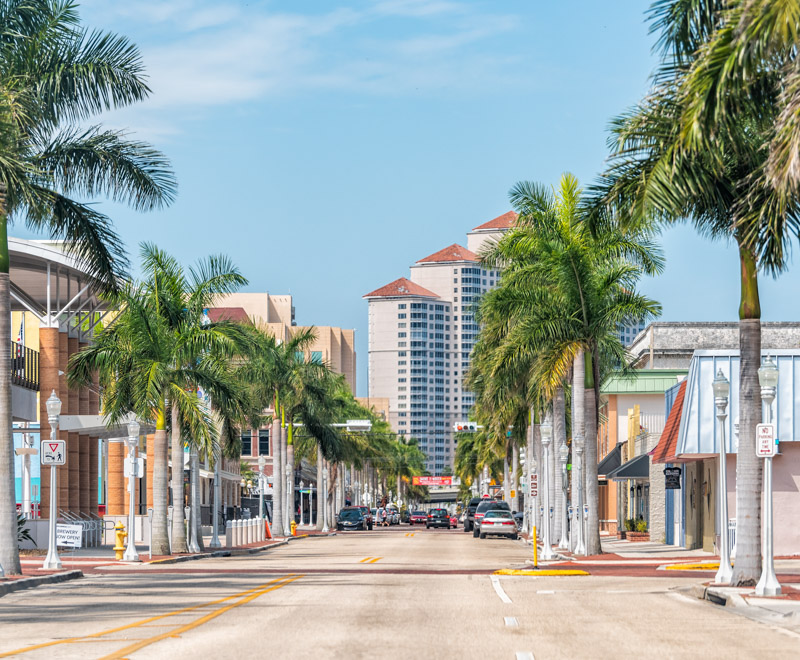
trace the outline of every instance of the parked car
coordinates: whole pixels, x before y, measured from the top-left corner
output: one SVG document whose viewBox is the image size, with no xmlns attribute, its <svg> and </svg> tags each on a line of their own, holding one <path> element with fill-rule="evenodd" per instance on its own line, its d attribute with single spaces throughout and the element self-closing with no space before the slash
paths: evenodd
<svg viewBox="0 0 800 660">
<path fill-rule="evenodd" d="M 450 517 L 450 527 L 454 529 L 456 529 L 458 525 L 458 518 L 455 514 L 451 514 Z"/>
<path fill-rule="evenodd" d="M 446 509 L 440 508 L 433 508 L 428 511 L 426 522 L 426 528 L 435 527 L 442 527 L 449 528 L 450 524 L 450 516 Z"/>
<path fill-rule="evenodd" d="M 515 540 L 518 538 L 518 532 L 516 524 L 510 511 L 502 509 L 493 509 L 485 512 L 478 525 L 480 539 L 485 539 L 487 535 L 491 535 L 508 536 Z"/>
<path fill-rule="evenodd" d="M 367 521 L 368 529 L 371 530 L 373 529 L 374 519 L 370 510 L 367 506 L 360 505 L 356 507 L 359 508 Z"/>
<path fill-rule="evenodd" d="M 424 511 L 418 510 L 412 512 L 410 516 L 410 525 L 421 524 L 425 524 L 427 521 L 427 515 Z"/>
<path fill-rule="evenodd" d="M 400 513 L 400 522 L 403 523 L 410 523 L 410 513 L 408 509 L 407 508 L 403 508 Z"/>
<path fill-rule="evenodd" d="M 479 535 L 479 529 L 482 519 L 487 512 L 491 510 L 500 510 L 507 511 L 510 516 L 511 512 L 509 505 L 506 502 L 489 499 L 483 499 L 476 508 L 474 516 L 473 532 L 473 536 L 477 538 Z M 516 525 L 514 529 L 516 530 Z"/>
<path fill-rule="evenodd" d="M 513 512 L 513 517 L 516 523 L 518 531 L 521 531 L 523 526 L 524 518 L 524 512 Z"/>
<path fill-rule="evenodd" d="M 338 515 L 337 522 L 337 530 L 341 531 L 356 530 L 362 530 L 366 531 L 368 527 L 367 519 L 362 511 L 361 507 L 352 506 L 341 509 Z"/>
<path fill-rule="evenodd" d="M 468 532 L 472 530 L 474 526 L 474 516 L 477 506 L 486 498 L 475 497 L 470 500 L 465 509 L 464 516 L 464 532 Z"/>
</svg>

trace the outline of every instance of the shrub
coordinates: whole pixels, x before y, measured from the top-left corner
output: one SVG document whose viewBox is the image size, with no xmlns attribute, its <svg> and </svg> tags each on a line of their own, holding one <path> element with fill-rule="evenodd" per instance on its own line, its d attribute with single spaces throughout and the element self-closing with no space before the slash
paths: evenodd
<svg viewBox="0 0 800 660">
<path fill-rule="evenodd" d="M 636 529 L 636 520 L 632 518 L 628 519 L 626 519 L 624 524 L 626 532 L 627 531 L 635 531 Z"/>
<path fill-rule="evenodd" d="M 635 530 L 638 532 L 647 532 L 648 530 L 648 526 L 646 521 L 644 520 L 638 520 L 637 522 L 636 520 L 636 525 Z"/>
<path fill-rule="evenodd" d="M 27 521 L 23 514 L 19 513 L 17 515 L 17 538 L 18 542 L 26 541 L 30 541 L 35 546 L 37 545 L 31 536 L 28 528 L 26 525 Z"/>
</svg>

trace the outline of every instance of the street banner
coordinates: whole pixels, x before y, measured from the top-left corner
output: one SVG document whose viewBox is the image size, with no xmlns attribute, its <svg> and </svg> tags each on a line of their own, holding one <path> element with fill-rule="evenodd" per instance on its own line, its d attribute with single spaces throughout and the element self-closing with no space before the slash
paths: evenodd
<svg viewBox="0 0 800 660">
<path fill-rule="evenodd" d="M 419 486 L 448 486 L 453 485 L 453 478 L 450 476 L 414 476 L 412 479 L 412 485 Z"/>
</svg>

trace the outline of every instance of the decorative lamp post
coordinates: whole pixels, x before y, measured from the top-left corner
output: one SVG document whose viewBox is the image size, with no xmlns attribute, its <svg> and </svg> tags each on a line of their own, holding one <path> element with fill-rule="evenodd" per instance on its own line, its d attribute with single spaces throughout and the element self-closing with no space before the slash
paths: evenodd
<svg viewBox="0 0 800 660">
<path fill-rule="evenodd" d="M 326 534 L 329 532 L 328 521 L 327 490 L 327 481 L 328 477 L 326 469 L 323 469 L 322 478 L 322 491 L 320 495 L 318 507 L 318 516 L 319 514 L 319 509 L 321 506 L 323 517 L 323 522 L 322 533 Z"/>
<path fill-rule="evenodd" d="M 719 442 L 719 492 L 720 514 L 720 565 L 714 581 L 718 584 L 730 584 L 732 577 L 732 569 L 729 550 L 728 539 L 727 477 L 726 462 L 726 453 L 725 426 L 730 386 L 729 382 L 720 368 L 712 384 L 720 437 Z"/>
<path fill-rule="evenodd" d="M 294 517 L 294 505 L 292 475 L 292 466 L 287 463 L 285 464 L 286 486 L 286 497 L 285 528 L 288 535 L 290 528 L 290 524 Z"/>
<path fill-rule="evenodd" d="M 549 455 L 553 429 L 549 411 L 544 421 L 540 426 L 540 431 L 543 450 L 543 470 L 544 478 L 542 486 L 544 495 L 544 519 L 542 523 L 543 530 L 542 539 L 543 546 L 541 559 L 546 560 L 555 558 L 551 541 L 551 506 L 549 494 L 549 483 L 551 476 L 549 473 Z"/>
<path fill-rule="evenodd" d="M 214 460 L 213 501 L 211 516 L 212 537 L 209 548 L 221 548 L 221 543 L 219 537 L 219 510 L 221 481 L 219 473 L 219 462 L 222 458 L 221 455 Z"/>
<path fill-rule="evenodd" d="M 574 448 L 576 457 L 573 465 L 574 471 L 573 478 L 578 480 L 577 493 L 579 499 L 574 508 L 576 537 L 575 554 L 586 555 L 586 548 L 583 530 L 584 530 L 583 511 L 584 507 L 583 500 L 584 493 L 583 476 L 583 457 L 584 449 L 583 444 L 579 442 Z"/>
<path fill-rule="evenodd" d="M 559 448 L 559 460 L 561 467 L 562 508 L 561 514 L 562 520 L 562 524 L 561 535 L 558 546 L 559 550 L 569 550 L 568 525 L 567 509 L 568 503 L 568 484 L 567 461 L 569 450 L 565 442 Z"/>
<path fill-rule="evenodd" d="M 128 456 L 129 462 L 129 506 L 128 527 L 127 546 L 123 556 L 124 561 L 139 561 L 139 557 L 135 546 L 135 513 L 134 509 L 135 505 L 135 496 L 136 472 L 137 466 L 135 453 L 139 438 L 140 425 L 136 419 L 132 419 L 127 425 L 128 436 L 127 441 L 129 452 Z"/>
<path fill-rule="evenodd" d="M 305 525 L 305 514 L 303 504 L 303 494 L 305 486 L 304 482 L 301 480 L 299 485 L 300 491 L 300 520 L 299 525 Z"/>
<path fill-rule="evenodd" d="M 772 455 L 764 457 L 764 483 L 763 487 L 764 499 L 764 528 L 762 558 L 762 573 L 756 587 L 756 594 L 760 596 L 773 596 L 781 594 L 781 586 L 777 579 L 774 568 L 773 523 L 773 484 Z M 763 362 L 758 371 L 758 376 L 761 389 L 761 397 L 767 408 L 767 424 L 772 424 L 772 403 L 775 399 L 779 373 L 777 367 L 772 359 L 768 357 Z"/>
<path fill-rule="evenodd" d="M 537 470 L 538 466 L 535 455 L 531 455 L 530 460 L 530 465 L 528 483 L 528 521 L 527 530 L 531 535 L 534 527 L 538 524 L 537 514 L 538 510 L 538 484 L 537 487 L 537 494 L 534 498 L 530 496 L 531 490 L 531 481 L 534 474 L 537 474 L 537 480 L 538 478 Z"/>
<path fill-rule="evenodd" d="M 266 462 L 266 457 L 262 455 L 258 456 L 259 480 L 259 518 L 263 520 L 265 515 L 264 510 L 264 500 L 266 485 L 266 480 L 263 473 Z"/>
<path fill-rule="evenodd" d="M 56 535 L 57 509 L 57 465 L 50 465 L 50 504 L 49 535 L 48 552 L 42 568 L 53 570 L 62 568 L 62 564 L 57 550 Z M 46 402 L 47 414 L 50 427 L 50 438 L 53 443 L 57 440 L 56 436 L 62 404 L 54 390 Z"/>
</svg>

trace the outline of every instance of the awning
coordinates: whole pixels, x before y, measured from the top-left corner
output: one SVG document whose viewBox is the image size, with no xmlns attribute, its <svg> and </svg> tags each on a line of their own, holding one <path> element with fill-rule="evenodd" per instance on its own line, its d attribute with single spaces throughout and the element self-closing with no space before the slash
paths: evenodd
<svg viewBox="0 0 800 660">
<path fill-rule="evenodd" d="M 607 475 L 616 469 L 621 466 L 621 450 L 623 443 L 618 443 L 598 464 L 597 472 L 599 477 Z"/>
<path fill-rule="evenodd" d="M 681 420 L 683 409 L 687 380 L 684 380 L 680 385 L 678 392 L 669 413 L 666 423 L 656 447 L 649 453 L 653 458 L 653 463 L 661 463 L 674 462 L 677 460 L 675 454 L 678 441 Z"/>
<path fill-rule="evenodd" d="M 649 457 L 646 453 L 636 457 L 607 474 L 607 478 L 615 480 L 638 479 L 649 479 Z"/>
</svg>

